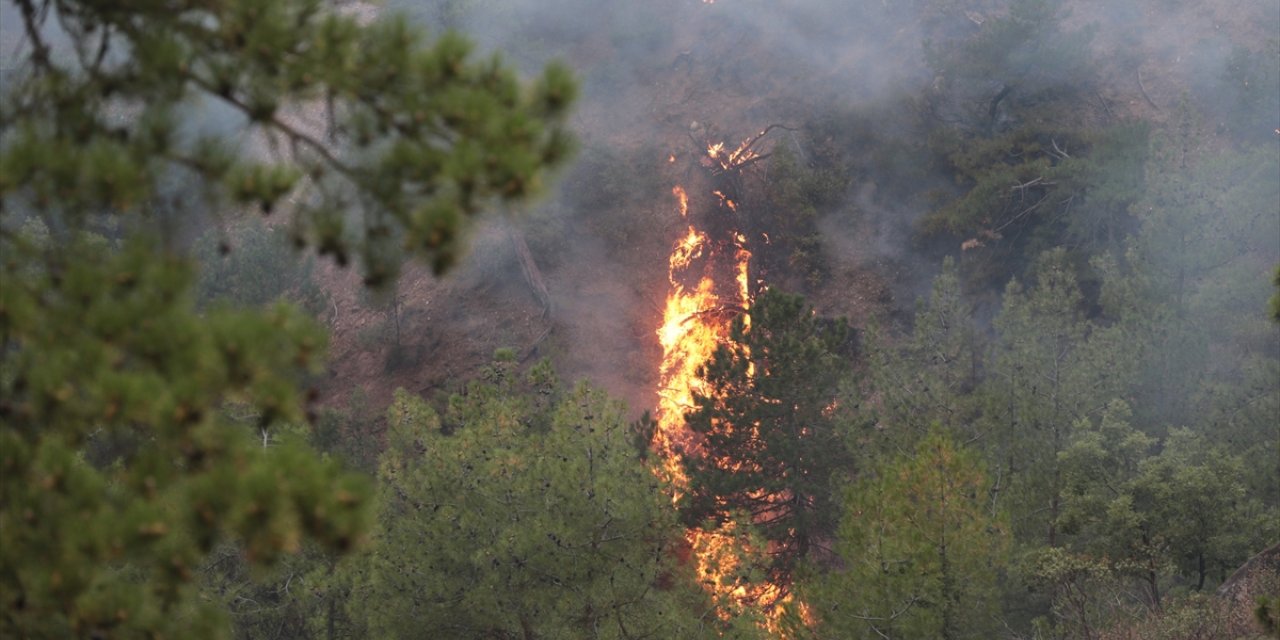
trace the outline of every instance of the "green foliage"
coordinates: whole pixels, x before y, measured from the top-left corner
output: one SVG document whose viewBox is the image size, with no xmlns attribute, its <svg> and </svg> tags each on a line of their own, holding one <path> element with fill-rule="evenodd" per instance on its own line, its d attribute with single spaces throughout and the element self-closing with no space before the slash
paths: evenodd
<svg viewBox="0 0 1280 640">
<path fill-rule="evenodd" d="M 1168 599 L 1161 611 L 1138 614 L 1129 619 L 1119 618 L 1095 636 L 1103 640 L 1211 640 L 1219 638 L 1257 638 L 1251 629 L 1242 628 L 1234 619 L 1229 603 L 1211 594 L 1194 593 Z"/>
<path fill-rule="evenodd" d="M 1280 323 L 1280 292 L 1273 294 L 1270 300 L 1270 314 L 1273 321 Z M 1280 289 L 1280 266 L 1277 266 L 1272 278 L 1273 284 L 1277 289 Z"/>
<path fill-rule="evenodd" d="M 774 584 L 785 584 L 797 561 L 807 555 L 819 537 L 831 533 L 839 513 L 831 494 L 831 479 L 849 457 L 836 425 L 835 404 L 842 379 L 850 373 L 850 363 L 844 352 L 852 331 L 842 319 L 832 322 L 817 318 L 801 297 L 769 289 L 757 297 L 748 311 L 734 320 L 728 342 L 718 348 L 697 373 L 705 385 L 694 392 L 694 406 L 684 416 L 701 452 L 681 458 L 690 484 L 677 503 L 686 524 L 698 527 L 710 519 L 721 525 L 732 511 L 746 514 L 769 544 L 773 558 L 766 569 Z"/>
<path fill-rule="evenodd" d="M 1155 440 L 1130 426 L 1130 411 L 1124 403 L 1112 403 L 1096 425 L 1086 420 L 1077 424 L 1070 446 L 1058 455 L 1066 483 L 1060 526 L 1063 533 L 1074 540 L 1073 545 L 1092 556 L 1122 564 L 1116 574 L 1136 577 L 1143 581 L 1152 611 L 1161 608 L 1161 585 L 1170 574 L 1192 579 L 1196 590 L 1203 589 L 1210 574 L 1222 574 L 1233 569 L 1277 534 L 1271 513 L 1251 504 L 1255 499 L 1247 495 L 1242 460 L 1206 442 L 1204 438 L 1186 429 L 1173 429 L 1158 454 L 1151 454 Z"/>
<path fill-rule="evenodd" d="M 821 623 L 815 635 L 855 639 L 896 638 L 990 638 L 995 630 L 996 585 L 1004 560 L 1009 531 L 1004 516 L 992 512 L 991 486 L 977 453 L 959 446 L 939 431 L 922 439 L 912 454 L 896 457 L 853 485 L 846 496 L 846 511 L 834 547 L 844 564 L 819 578 L 812 588 L 801 589 L 801 596 L 814 608 Z"/>
<path fill-rule="evenodd" d="M 1158 610 L 1135 598 L 1126 576 L 1140 567 L 1129 561 L 1072 552 L 1052 546 L 1034 553 L 1030 564 L 1034 587 L 1053 594 L 1052 618 L 1036 620 L 1037 637 L 1072 639 L 1126 640 L 1202 640 L 1255 637 L 1247 621 L 1242 624 L 1230 601 L 1212 593 L 1191 593 L 1167 597 Z"/>
<path fill-rule="evenodd" d="M 951 433 L 973 433 L 976 408 L 971 395 L 979 382 L 980 340 L 973 316 L 973 307 L 963 296 L 955 262 L 948 257 L 934 282 L 929 300 L 917 302 L 913 331 L 896 344 L 891 344 L 887 335 L 877 328 L 869 333 L 867 358 L 872 389 L 877 396 L 879 427 L 884 430 L 883 439 L 888 440 L 898 451 L 908 451 L 936 425 Z"/>
<path fill-rule="evenodd" d="M 301 552 L 284 557 L 269 569 L 254 566 L 246 561 L 238 545 L 224 544 L 215 548 L 200 571 L 201 596 L 213 601 L 231 616 L 233 637 L 254 640 L 261 638 L 360 638 L 362 633 L 345 614 L 343 605 L 350 596 L 351 585 L 335 569 L 337 558 L 307 544 Z"/>
<path fill-rule="evenodd" d="M 1142 196 L 1148 132 L 1145 125 L 1122 125 L 1098 131 L 1063 130 L 1023 127 L 989 138 L 938 137 L 934 145 L 946 158 L 946 166 L 962 189 L 961 194 L 928 214 L 921 222 L 921 231 L 927 235 L 946 234 L 961 240 L 971 278 L 981 283 L 1021 272 L 1038 253 L 1060 246 L 1096 251 L 1118 248 L 1133 224 L 1128 208 Z"/>
<path fill-rule="evenodd" d="M 197 597 L 191 579 L 207 553 L 221 540 L 238 540 L 251 560 L 264 564 L 297 550 L 307 537 L 334 551 L 352 548 L 363 535 L 367 485 L 314 456 L 287 435 L 275 447 L 263 448 L 257 434 L 226 419 L 222 410 L 229 401 L 252 409 L 262 433 L 304 416 L 293 379 L 318 365 L 325 341 L 315 326 L 288 306 L 261 312 L 214 311 L 198 316 L 190 299 L 191 264 L 135 239 L 116 252 L 84 240 L 39 253 L 24 243 L 4 242 L 4 287 L 0 288 L 0 369 L 4 370 L 0 424 L 0 567 L 5 636 L 129 636 L 141 634 L 221 636 L 218 610 Z"/>
<path fill-rule="evenodd" d="M 1172 429 L 1160 454 L 1142 464 L 1133 484 L 1135 510 L 1147 512 L 1156 523 L 1157 534 L 1169 546 L 1171 559 L 1178 573 L 1196 580 L 1196 589 L 1202 589 L 1209 572 L 1219 573 L 1232 570 L 1278 534 L 1274 511 L 1267 513 L 1251 507 L 1244 483 L 1244 466 L 1239 458 L 1211 445 L 1203 436 L 1186 429 Z"/>
<path fill-rule="evenodd" d="M 768 240 L 757 253 L 763 269 L 773 272 L 799 274 L 805 286 L 815 286 L 821 283 L 825 275 L 818 219 L 822 213 L 834 206 L 844 194 L 849 180 L 837 158 L 824 158 L 825 162 L 815 167 L 803 165 L 787 146 L 779 145 L 769 160 L 769 169 L 762 191 L 762 202 L 747 208 L 750 219 L 746 222 L 755 230 L 767 235 Z"/>
<path fill-rule="evenodd" d="M 1228 152 L 1208 152 L 1192 111 L 1185 107 L 1177 115 L 1176 128 L 1153 139 L 1146 194 L 1133 207 L 1141 226 L 1121 259 L 1099 261 L 1104 268 L 1103 306 L 1107 314 L 1129 328 L 1142 355 L 1139 375 L 1134 379 L 1135 411 L 1144 425 L 1217 424 L 1228 412 L 1245 411 L 1231 421 L 1250 417 L 1248 398 L 1266 398 L 1250 392 L 1260 357 L 1274 361 L 1280 342 L 1258 303 L 1272 293 L 1258 270 L 1274 265 L 1278 257 L 1274 237 L 1280 237 L 1280 217 L 1275 214 L 1280 187 L 1270 176 L 1280 171 L 1280 151 L 1272 146 Z M 1251 438 L 1269 431 L 1260 427 Z"/>
<path fill-rule="evenodd" d="M 453 263 L 468 218 L 491 204 L 535 194 L 546 171 L 562 163 L 571 145 L 562 120 L 576 90 L 565 68 L 554 66 L 526 87 L 497 59 L 475 61 L 465 40 L 453 34 L 427 44 L 400 19 L 363 24 L 331 10 L 323 0 L 246 0 L 162 3 L 39 2 L 18 0 L 5 7 L 27 33 L 0 103 L 0 451 L 0 635 L 19 637 L 223 637 L 228 631 L 212 592 L 197 593 L 196 576 L 217 544 L 237 544 L 250 567 L 293 562 L 308 540 L 324 555 L 353 549 L 365 534 L 368 484 L 304 447 L 300 433 L 307 412 L 296 384 L 319 368 L 325 341 L 318 327 L 287 304 L 241 311 L 219 304 L 197 312 L 193 260 L 171 251 L 172 237 L 153 241 L 152 230 L 172 231 L 174 218 L 220 219 L 255 206 L 265 214 L 284 211 L 291 240 L 345 260 L 360 255 L 367 284 L 390 282 L 405 255 L 419 256 L 439 271 Z M 260 305 L 287 289 L 307 299 L 306 272 L 283 269 L 265 234 L 250 234 L 247 261 L 206 261 L 205 295 Z"/>
<path fill-rule="evenodd" d="M 656 147 L 648 146 L 623 149 L 594 144 L 585 150 L 574 171 L 566 177 L 565 183 L 575 214 L 571 224 L 578 229 L 589 229 L 604 240 L 610 251 L 619 251 L 632 247 L 637 236 L 660 233 L 661 217 L 646 214 L 654 202 L 670 189 L 670 185 L 663 182 L 659 170 L 663 155 Z M 548 229 L 532 228 L 531 232 L 538 245 L 539 255 L 546 255 L 551 258 L 564 251 L 564 243 L 570 241 L 577 232 L 573 229 L 554 228 Z"/>
<path fill-rule="evenodd" d="M 960 41 L 937 43 L 925 41 L 926 60 L 938 77 L 931 107 L 935 117 L 965 129 L 991 134 L 1009 121 L 1018 122 L 1024 115 L 1024 111 L 1061 94 L 1077 90 L 1087 81 L 1090 64 L 1089 44 L 1095 31 L 1092 27 L 1070 32 L 1062 30 L 1064 16 L 1057 3 L 1046 0 L 1013 0 L 1006 15 L 987 18 L 974 36 Z"/>
<path fill-rule="evenodd" d="M 706 610 L 705 598 L 672 561 L 680 533 L 666 495 L 635 449 L 620 405 L 585 385 L 565 390 L 544 362 L 521 376 L 511 361 L 497 361 L 462 394 L 452 397 L 442 418 L 421 400 L 400 391 L 388 413 L 389 441 L 379 469 L 382 512 L 376 542 L 367 561 L 352 564 L 350 569 L 364 576 L 352 615 L 366 616 L 373 635 L 380 637 L 546 637 L 550 638 L 715 637 L 714 623 L 699 618 Z"/>
<path fill-rule="evenodd" d="M 1238 302 L 1236 279 L 1230 272 L 1239 267 L 1247 255 L 1274 259 L 1276 252 L 1274 238 L 1280 235 L 1280 217 L 1275 215 L 1274 206 L 1280 199 L 1280 185 L 1270 178 L 1280 169 L 1280 151 L 1270 144 L 1231 152 L 1213 153 L 1205 151 L 1204 136 L 1195 121 L 1196 114 L 1185 105 L 1177 115 L 1176 128 L 1152 140 L 1152 162 L 1148 167 L 1146 196 L 1134 205 L 1143 227 L 1134 240 L 1129 258 L 1148 272 L 1154 290 L 1147 294 L 1169 306 L 1177 314 L 1215 312 L 1223 314 L 1214 320 L 1229 320 L 1236 310 L 1213 309 L 1225 302 Z M 1266 297 L 1265 283 L 1253 278 L 1241 282 L 1254 296 L 1247 307 L 1256 310 L 1258 300 Z"/>
<path fill-rule="evenodd" d="M 1134 355 L 1122 328 L 1099 326 L 1082 318 L 1081 303 L 1082 296 L 1064 251 L 1058 250 L 1044 254 L 1035 270 L 1035 286 L 1026 291 L 1014 281 L 1006 290 L 1004 304 L 995 321 L 998 336 L 991 360 L 991 369 L 983 389 L 985 406 L 983 427 L 994 440 L 991 453 L 996 474 L 1006 479 L 1008 507 L 1015 520 L 1014 530 L 1019 539 L 1056 544 L 1056 521 L 1061 509 L 1062 477 L 1057 456 L 1069 443 L 1073 425 L 1082 417 L 1096 415 L 1111 398 L 1120 397 L 1135 365 Z"/>
<path fill-rule="evenodd" d="M 1106 559 L 1069 551 L 1061 547 L 1050 546 L 1038 549 L 1029 554 L 1020 572 L 1027 575 L 1029 587 L 1051 594 L 1050 618 L 1039 618 L 1034 623 L 1038 636 L 1069 638 L 1095 638 L 1099 629 L 1105 627 L 1121 613 L 1128 613 L 1128 601 L 1125 584 L 1117 571 L 1126 565 L 1113 563 Z"/>
<path fill-rule="evenodd" d="M 1255 618 L 1264 631 L 1264 632 L 1273 636 L 1280 634 L 1280 596 L 1263 596 L 1258 598 L 1257 605 L 1255 609 Z"/>
<path fill-rule="evenodd" d="M 377 468 L 377 460 L 382 448 L 381 438 L 371 435 L 375 430 L 379 411 L 373 408 L 363 390 L 355 388 L 340 405 L 319 410 L 312 423 L 310 442 L 317 450 L 340 460 L 346 467 L 358 470 L 372 477 Z"/>
<path fill-rule="evenodd" d="M 225 239 L 219 240 L 209 233 L 196 245 L 195 260 L 201 267 L 196 290 L 197 299 L 203 307 L 217 302 L 243 307 L 257 307 L 284 300 L 297 304 L 314 316 L 325 310 L 328 297 L 312 278 L 314 261 L 293 251 L 284 230 L 268 227 L 256 220 L 231 231 Z"/>
<path fill-rule="evenodd" d="M 163 190 L 161 174 L 179 170 L 196 181 L 209 206 L 251 205 L 268 212 L 285 205 L 294 237 L 344 261 L 359 254 L 367 282 L 378 286 L 392 281 L 404 254 L 420 257 L 441 272 L 458 257 L 464 221 L 496 200 L 519 200 L 540 190 L 545 170 L 563 162 L 572 147 L 562 120 L 577 90 L 566 68 L 554 64 L 527 87 L 499 59 L 472 60 L 470 44 L 458 35 L 444 35 L 429 45 L 400 18 L 365 24 L 326 9 L 323 0 L 238 0 L 218 4 L 180 3 L 160 11 L 76 1 L 41 9 L 26 0 L 16 3 L 32 40 L 24 50 L 31 70 L 8 84 L 0 114 L 0 198 L 29 205 L 71 222 L 103 210 L 120 213 L 145 210 Z M 190 135 L 180 129 L 179 113 L 201 102 L 236 112 L 246 131 L 284 151 L 273 158 L 239 156 L 225 132 Z M 55 21 L 79 49 L 80 56 L 41 38 L 45 21 Z M 322 112 L 326 127 L 303 123 Z"/>
</svg>

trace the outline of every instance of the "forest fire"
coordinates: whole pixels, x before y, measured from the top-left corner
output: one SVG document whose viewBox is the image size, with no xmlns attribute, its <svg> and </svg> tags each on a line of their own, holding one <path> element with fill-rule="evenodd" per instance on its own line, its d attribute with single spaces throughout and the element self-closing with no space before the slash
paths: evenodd
<svg viewBox="0 0 1280 640">
<path fill-rule="evenodd" d="M 734 218 L 740 207 L 725 191 L 714 189 L 716 224 L 708 224 L 718 237 L 699 229 L 689 212 L 689 196 L 679 184 L 671 189 L 687 229 L 674 245 L 669 258 L 669 291 L 658 335 L 663 351 L 653 447 L 662 459 L 662 472 L 673 488 L 673 501 L 677 500 L 690 483 L 681 462 L 683 456 L 706 455 L 685 425 L 685 412 L 693 405 L 694 395 L 705 387 L 697 372 L 729 334 L 732 319 L 750 306 L 752 295 L 749 272 L 752 254 Z M 752 612 L 762 616 L 762 626 L 780 637 L 779 621 L 785 605 L 792 598 L 783 584 L 749 582 L 745 577 L 748 560 L 766 550 L 753 547 L 743 532 L 730 521 L 716 529 L 690 528 L 685 536 L 696 562 L 699 578 L 716 601 L 722 620 Z M 769 129 L 727 152 L 723 143 L 709 144 L 701 165 L 718 174 L 733 172 L 762 157 L 751 149 Z"/>
</svg>

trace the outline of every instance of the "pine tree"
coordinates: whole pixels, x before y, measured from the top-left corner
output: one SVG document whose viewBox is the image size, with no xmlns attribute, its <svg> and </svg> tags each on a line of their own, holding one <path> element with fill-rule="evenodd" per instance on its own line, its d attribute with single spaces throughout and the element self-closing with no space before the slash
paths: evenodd
<svg viewBox="0 0 1280 640">
<path fill-rule="evenodd" d="M 976 453 L 958 446 L 937 430 L 921 440 L 912 454 L 899 456 L 855 483 L 848 491 L 845 512 L 834 547 L 844 565 L 833 569 L 800 591 L 818 617 L 817 637 L 849 638 L 989 638 L 994 630 L 997 580 L 1009 532 L 1003 516 L 993 512 L 989 491 L 991 484 Z"/>
<path fill-rule="evenodd" d="M 1122 327 L 1102 328 L 1083 318 L 1081 307 L 1082 295 L 1065 251 L 1056 249 L 1041 256 L 1034 272 L 1034 286 L 1027 290 L 1013 281 L 1006 290 L 1002 309 L 994 322 L 998 333 L 989 376 L 982 392 L 986 403 L 982 428 L 992 442 L 993 474 L 1000 478 L 1000 500 L 1007 500 L 1019 540 L 1040 540 L 1051 545 L 1056 543 L 1056 520 L 1061 512 L 1063 480 L 1057 455 L 1069 445 L 1073 425 L 1082 417 L 1097 415 L 1111 399 L 1121 396 L 1133 374 L 1134 354 Z"/>
<path fill-rule="evenodd" d="M 545 362 L 522 376 L 508 360 L 490 366 L 488 379 L 473 382 L 439 415 L 421 400 L 401 391 L 388 413 L 390 443 L 379 467 L 381 515 L 370 559 L 349 564 L 361 587 L 352 607 L 377 637 L 550 638 L 719 637 L 715 617 L 699 618 L 709 610 L 703 593 L 673 562 L 681 533 L 658 479 L 639 457 L 620 404 L 584 385 L 564 389 Z"/>
<path fill-rule="evenodd" d="M 1172 429 L 1157 455 L 1151 452 L 1156 441 L 1130 426 L 1131 413 L 1125 402 L 1113 402 L 1096 424 L 1084 419 L 1077 425 L 1069 447 L 1059 455 L 1066 486 L 1061 524 L 1070 546 L 1095 558 L 1110 558 L 1120 574 L 1139 579 L 1147 596 L 1147 606 L 1160 610 L 1163 584 L 1172 574 L 1186 577 L 1197 591 L 1204 589 L 1212 575 L 1223 576 L 1271 540 L 1276 533 L 1275 513 L 1247 493 L 1242 459 L 1206 442 L 1203 437 L 1185 428 Z"/>
<path fill-rule="evenodd" d="M 290 307 L 280 305 L 265 312 L 218 310 L 199 315 L 193 310 L 191 265 L 135 240 L 117 250 L 81 239 L 47 254 L 44 264 L 18 265 L 6 254 L 6 280 L 0 291 L 0 396 L 0 604 L 5 610 L 0 632 L 17 637 L 219 636 L 226 632 L 213 608 L 195 596 L 192 580 L 204 557 L 221 539 L 239 540 L 251 561 L 268 564 L 310 538 L 333 550 L 352 549 L 364 534 L 367 485 L 278 432 L 282 424 L 303 422 L 306 413 L 295 380 L 318 366 L 326 340 L 312 322 Z M 248 425 L 232 421 L 224 409 L 231 405 L 254 419 Z"/>
<path fill-rule="evenodd" d="M 830 488 L 831 476 L 847 462 L 847 451 L 836 426 L 837 395 L 851 367 L 844 350 L 852 332 L 844 321 L 829 321 L 816 317 L 801 297 L 770 290 L 757 297 L 749 311 L 734 322 L 728 343 L 718 348 L 699 372 L 706 386 L 694 394 L 694 406 L 685 416 L 701 450 L 682 459 L 690 481 L 678 504 L 687 525 L 700 526 L 710 519 L 718 525 L 737 514 L 746 514 L 768 543 L 772 560 L 766 570 L 776 584 L 786 584 L 795 564 L 815 547 L 819 538 L 832 532 L 837 515 Z"/>
<path fill-rule="evenodd" d="M 359 255 L 367 281 L 381 285 L 393 279 L 403 254 L 418 256 L 442 271 L 457 257 L 465 219 L 498 200 L 518 200 L 539 191 L 546 169 L 564 160 L 571 145 L 562 120 L 576 90 L 566 68 L 554 65 L 527 88 L 500 59 L 471 60 L 471 44 L 455 34 L 428 43 L 401 18 L 368 23 L 329 10 L 324 0 L 234 0 L 227 2 L 143 2 L 128 6 L 83 0 L 54 3 L 13 0 L 26 32 L 25 66 L 5 83 L 0 189 L 8 210 L 28 208 L 63 225 L 79 226 L 97 214 L 154 213 L 162 200 L 198 197 L 213 215 L 225 215 L 232 205 L 257 207 L 267 214 L 281 209 L 295 238 L 343 261 Z M 56 26 L 70 38 L 69 45 L 44 35 Z M 236 137 L 249 141 L 237 149 L 225 142 Z M 227 120 L 242 124 L 242 131 L 227 131 Z M 189 181 L 176 194 L 170 185 L 176 180 Z"/>
<path fill-rule="evenodd" d="M 877 398 L 878 419 L 886 439 L 901 451 L 908 451 L 936 425 L 953 432 L 973 431 L 975 406 L 972 395 L 979 382 L 980 342 L 973 315 L 973 305 L 964 297 L 955 261 L 947 257 L 927 299 L 918 303 L 912 333 L 894 344 L 880 327 L 873 328 L 867 340 L 868 361 L 872 390 Z"/>
<path fill-rule="evenodd" d="M 241 311 L 224 308 L 196 311 L 194 259 L 182 251 L 182 234 L 210 218 L 224 220 L 257 211 L 275 216 L 295 241 L 346 263 L 358 256 L 367 284 L 390 283 L 404 256 L 417 256 L 442 271 L 457 257 L 468 218 L 491 204 L 528 197 L 570 148 L 562 120 L 575 88 L 565 69 L 554 65 L 527 87 L 497 58 L 475 61 L 464 38 L 450 34 L 427 44 L 403 19 L 366 22 L 331 10 L 324 0 L 253 0 L 108 3 L 87 1 L 10 0 L 1 10 L 25 32 L 17 66 L 6 67 L 0 109 L 0 614 L 0 635 L 8 637 L 222 637 L 228 631 L 215 606 L 196 592 L 195 573 L 219 542 L 236 542 L 252 565 L 268 565 L 313 540 L 326 553 L 355 548 L 366 532 L 368 483 L 315 456 L 286 426 L 306 423 L 306 407 L 297 383 L 320 366 L 326 341 L 318 326 L 288 305 Z"/>
</svg>

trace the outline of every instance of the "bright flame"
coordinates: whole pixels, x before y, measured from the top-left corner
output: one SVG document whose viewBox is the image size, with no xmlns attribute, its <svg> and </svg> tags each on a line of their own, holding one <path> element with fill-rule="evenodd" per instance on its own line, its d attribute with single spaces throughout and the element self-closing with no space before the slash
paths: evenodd
<svg viewBox="0 0 1280 640">
<path fill-rule="evenodd" d="M 708 143 L 706 150 L 708 158 L 722 170 L 727 171 L 738 169 L 750 162 L 761 157 L 752 147 L 768 130 L 767 129 L 755 136 L 744 140 L 738 147 L 731 151 L 726 151 L 725 142 Z"/>
<path fill-rule="evenodd" d="M 677 185 L 672 188 L 672 193 L 677 199 L 681 218 L 686 218 L 688 211 L 688 197 L 683 187 Z"/>
<path fill-rule="evenodd" d="M 676 241 L 670 254 L 668 278 L 670 287 L 658 336 L 664 353 L 659 374 L 659 396 L 653 445 L 663 463 L 660 471 L 672 485 L 674 503 L 689 485 L 680 460 L 684 455 L 705 455 L 690 438 L 683 415 L 693 404 L 693 395 L 705 388 L 696 371 L 728 336 L 732 314 L 723 311 L 748 308 L 751 301 L 749 271 L 750 253 L 745 235 L 737 232 L 722 252 L 707 236 L 690 223 L 685 233 Z M 785 606 L 793 600 L 783 585 L 747 582 L 739 571 L 747 559 L 768 550 L 754 549 L 732 521 L 715 530 L 689 529 L 685 535 L 696 560 L 698 575 L 719 606 L 718 614 L 723 620 L 754 610 L 764 614 L 763 626 L 772 634 L 781 638 L 780 619 Z M 731 170 L 758 155 L 749 149 L 750 140 L 731 152 L 725 151 L 723 142 L 707 146 L 707 157 L 723 170 Z M 688 195 L 680 185 L 672 188 L 681 218 L 688 220 Z M 737 212 L 737 204 L 718 190 L 714 194 L 729 211 Z M 807 617 L 807 607 L 797 602 L 802 617 Z"/>
</svg>

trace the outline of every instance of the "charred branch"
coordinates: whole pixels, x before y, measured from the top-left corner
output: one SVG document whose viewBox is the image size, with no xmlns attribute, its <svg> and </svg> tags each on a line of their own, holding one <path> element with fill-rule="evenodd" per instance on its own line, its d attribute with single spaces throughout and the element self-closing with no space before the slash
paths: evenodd
<svg viewBox="0 0 1280 640">
<path fill-rule="evenodd" d="M 543 307 L 542 318 L 546 319 L 550 317 L 553 309 L 551 297 L 540 270 L 537 266 L 522 233 L 517 230 L 513 229 L 508 232 L 523 274 L 527 282 L 530 286 L 535 296 Z"/>
<path fill-rule="evenodd" d="M 1141 72 L 1141 68 L 1137 72 L 1137 81 L 1142 95 L 1149 104 L 1158 111 L 1162 110 L 1151 97 L 1148 93 L 1143 82 Z"/>
</svg>

